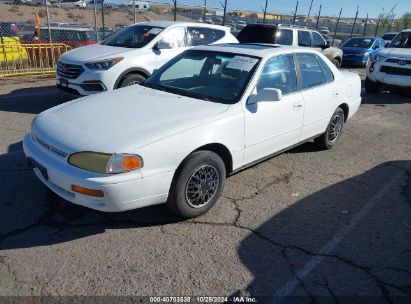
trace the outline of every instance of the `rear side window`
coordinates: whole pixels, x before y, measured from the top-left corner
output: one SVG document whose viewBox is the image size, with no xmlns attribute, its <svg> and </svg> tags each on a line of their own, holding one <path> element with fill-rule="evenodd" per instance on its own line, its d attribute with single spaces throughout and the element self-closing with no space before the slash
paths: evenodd
<svg viewBox="0 0 411 304">
<path fill-rule="evenodd" d="M 334 80 L 334 76 L 330 68 L 329 67 L 320 57 L 316 56 L 316 57 L 320 64 L 324 74 L 327 82 L 332 82 Z"/>
<path fill-rule="evenodd" d="M 201 27 L 188 27 L 188 46 L 194 46 L 210 44 L 219 40 L 225 36 L 225 32 L 222 30 L 217 30 L 209 28 Z"/>
<path fill-rule="evenodd" d="M 293 39 L 293 34 L 292 30 L 283 29 L 279 29 L 276 33 L 275 38 L 275 42 L 276 44 L 285 45 L 292 45 Z"/>
<path fill-rule="evenodd" d="M 306 31 L 298 31 L 298 45 L 301 46 L 310 47 L 311 45 L 311 41 L 310 32 Z"/>
<path fill-rule="evenodd" d="M 303 54 L 299 53 L 301 54 L 296 54 L 297 59 L 300 70 L 301 76 L 301 85 L 302 89 L 306 89 L 324 84 L 328 82 L 318 59 L 316 55 L 312 54 Z"/>
</svg>

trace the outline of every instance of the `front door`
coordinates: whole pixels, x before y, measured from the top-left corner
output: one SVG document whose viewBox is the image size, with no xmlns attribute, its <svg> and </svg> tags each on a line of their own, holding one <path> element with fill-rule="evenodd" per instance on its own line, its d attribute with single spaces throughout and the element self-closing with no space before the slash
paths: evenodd
<svg viewBox="0 0 411 304">
<path fill-rule="evenodd" d="M 164 65 L 164 64 L 178 55 L 187 49 L 186 28 L 181 26 L 182 27 L 176 27 L 171 29 L 165 33 L 163 37 L 158 43 L 169 48 L 165 48 L 159 49 L 154 51 L 156 55 L 156 67 L 157 69 Z"/>
</svg>

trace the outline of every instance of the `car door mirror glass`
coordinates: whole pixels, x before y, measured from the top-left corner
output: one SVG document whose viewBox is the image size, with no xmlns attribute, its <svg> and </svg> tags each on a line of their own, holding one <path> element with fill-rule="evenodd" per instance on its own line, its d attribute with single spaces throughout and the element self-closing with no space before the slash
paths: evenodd
<svg viewBox="0 0 411 304">
<path fill-rule="evenodd" d="M 248 101 L 248 104 L 255 104 L 259 102 L 273 102 L 280 101 L 282 98 L 282 92 L 280 89 L 272 88 L 264 88 L 259 90 L 256 94 L 251 95 Z"/>
</svg>

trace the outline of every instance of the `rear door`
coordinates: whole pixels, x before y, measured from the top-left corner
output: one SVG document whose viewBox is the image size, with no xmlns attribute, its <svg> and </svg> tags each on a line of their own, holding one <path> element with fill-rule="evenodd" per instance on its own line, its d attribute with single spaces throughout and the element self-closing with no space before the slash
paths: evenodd
<svg viewBox="0 0 411 304">
<path fill-rule="evenodd" d="M 332 115 L 339 104 L 341 94 L 340 89 L 334 80 L 334 76 L 331 70 L 322 58 L 312 53 L 297 53 L 296 56 L 300 77 L 300 86 L 304 100 L 305 109 L 303 123 L 301 140 L 307 139 L 322 133 L 326 130 Z"/>
</svg>

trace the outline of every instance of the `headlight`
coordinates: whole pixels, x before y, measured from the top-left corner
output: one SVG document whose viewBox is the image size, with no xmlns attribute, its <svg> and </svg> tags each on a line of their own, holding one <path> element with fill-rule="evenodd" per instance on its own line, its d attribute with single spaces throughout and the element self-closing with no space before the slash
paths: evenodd
<svg viewBox="0 0 411 304">
<path fill-rule="evenodd" d="M 137 170 L 143 167 L 143 161 L 141 157 L 137 155 L 131 154 L 110 154 L 94 152 L 80 152 L 71 155 L 68 160 L 69 164 L 85 170 L 100 173 L 122 173 Z"/>
<path fill-rule="evenodd" d="M 385 57 L 382 56 L 377 54 L 371 54 L 369 57 L 369 59 L 371 62 L 375 62 L 382 61 Z"/>
<path fill-rule="evenodd" d="M 122 60 L 123 60 L 123 57 L 116 57 L 118 58 L 113 58 L 100 61 L 86 63 L 85 66 L 90 69 L 95 70 L 107 70 Z"/>
</svg>

